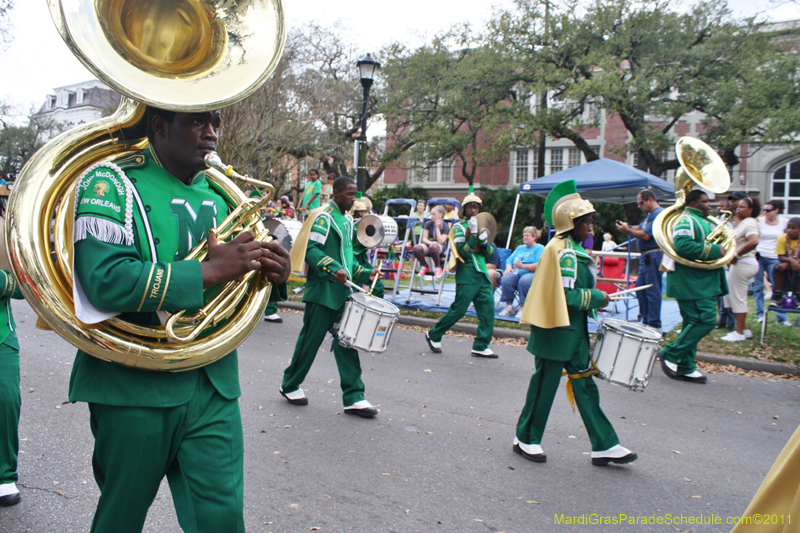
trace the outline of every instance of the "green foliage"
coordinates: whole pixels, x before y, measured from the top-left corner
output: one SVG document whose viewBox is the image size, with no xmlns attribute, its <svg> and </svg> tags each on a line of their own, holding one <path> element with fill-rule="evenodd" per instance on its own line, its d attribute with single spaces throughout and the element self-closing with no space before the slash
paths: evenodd
<svg viewBox="0 0 800 533">
<path fill-rule="evenodd" d="M 387 148 L 381 159 L 382 167 L 407 156 L 410 167 L 427 168 L 443 160 L 453 160 L 471 185 L 479 165 L 499 161 L 507 150 L 493 145 L 492 134 L 498 127 L 492 118 L 497 108 L 505 106 L 513 89 L 511 58 L 483 44 L 480 35 L 475 34 L 466 26 L 436 37 L 430 44 L 412 51 L 399 43 L 383 49 L 382 83 L 377 86 L 379 103 L 376 112 L 382 113 L 387 123 Z"/>
<path fill-rule="evenodd" d="M 418 200 L 422 199 L 427 201 L 428 197 L 428 191 L 421 187 L 410 187 L 407 183 L 403 182 L 392 188 L 385 187 L 375 190 L 374 194 L 370 194 L 375 212 L 382 214 L 387 200 L 390 199 L 411 199 Z M 397 208 L 397 213 L 390 211 L 390 216 L 395 216 L 408 215 L 408 208 Z"/>
<path fill-rule="evenodd" d="M 614 241 L 619 244 L 628 240 L 629 236 L 618 231 L 615 223 L 617 220 L 624 221 L 634 224 L 638 224 L 639 219 L 631 220 L 627 214 L 623 205 L 603 202 L 593 202 L 596 211 L 594 219 L 594 241 L 596 249 L 600 249 L 600 244 L 603 240 L 603 233 L 611 233 Z M 638 209 L 634 203 L 633 208 Z"/>
</svg>

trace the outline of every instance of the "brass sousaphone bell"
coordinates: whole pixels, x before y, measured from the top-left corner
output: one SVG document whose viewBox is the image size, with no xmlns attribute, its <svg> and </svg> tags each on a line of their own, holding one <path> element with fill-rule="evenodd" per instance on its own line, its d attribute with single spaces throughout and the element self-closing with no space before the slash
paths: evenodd
<svg viewBox="0 0 800 533">
<path fill-rule="evenodd" d="M 49 327 L 80 350 L 101 359 L 148 370 L 177 371 L 200 367 L 223 357 L 242 343 L 257 325 L 269 298 L 269 288 L 255 275 L 226 285 L 214 311 L 202 310 L 191 318 L 175 318 L 171 334 L 165 327 L 143 327 L 115 317 L 87 327 L 76 318 L 73 298 L 72 235 L 75 182 L 82 172 L 97 162 L 124 157 L 148 146 L 144 121 L 145 105 L 180 112 L 205 112 L 231 105 L 254 93 L 268 78 L 278 64 L 287 35 L 281 0 L 48 0 L 52 18 L 69 48 L 94 75 L 124 96 L 114 115 L 69 130 L 49 142 L 31 158 L 19 175 L 9 201 L 6 239 L 11 267 L 28 302 Z M 249 226 L 259 236 L 266 235 L 254 204 L 232 180 L 240 177 L 224 166 L 206 170 L 211 186 L 224 197 L 233 210 L 229 225 L 232 233 Z M 203 242 L 189 256 L 201 258 Z M 199 331 L 206 323 L 217 325 L 213 330 Z M 50 239 L 53 220 L 53 252 Z"/>
<path fill-rule="evenodd" d="M 696 185 L 705 190 L 718 194 L 726 192 L 730 186 L 730 176 L 726 166 L 720 157 L 709 145 L 698 139 L 690 137 L 680 137 L 676 144 L 676 156 L 681 166 L 675 177 L 676 203 L 660 213 L 653 224 L 653 236 L 665 255 L 678 263 L 698 269 L 717 269 L 729 263 L 736 252 L 735 235 L 727 226 L 725 222 L 710 216 L 706 218 L 716 228 L 706 238 L 707 243 L 724 245 L 727 254 L 715 260 L 690 260 L 680 256 L 675 250 L 673 236 L 673 227 L 684 210 L 686 194 Z"/>
</svg>

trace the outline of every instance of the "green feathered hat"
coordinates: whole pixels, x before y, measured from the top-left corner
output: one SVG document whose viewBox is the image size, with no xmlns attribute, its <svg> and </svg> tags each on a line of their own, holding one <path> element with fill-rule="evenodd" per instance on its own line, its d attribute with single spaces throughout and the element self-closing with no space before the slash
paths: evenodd
<svg viewBox="0 0 800 533">
<path fill-rule="evenodd" d="M 595 212 L 593 205 L 587 200 L 582 199 L 578 193 L 575 180 L 568 180 L 557 185 L 552 189 L 545 200 L 544 209 L 545 218 L 548 225 L 555 228 L 556 235 L 568 232 L 574 228 L 573 220 L 589 213 Z"/>
</svg>

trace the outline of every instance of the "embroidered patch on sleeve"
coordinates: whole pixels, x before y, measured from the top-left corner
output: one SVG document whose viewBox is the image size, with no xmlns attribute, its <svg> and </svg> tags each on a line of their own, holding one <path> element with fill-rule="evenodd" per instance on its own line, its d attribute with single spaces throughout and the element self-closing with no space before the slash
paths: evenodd
<svg viewBox="0 0 800 533">
<path fill-rule="evenodd" d="M 330 229 L 331 221 L 329 216 L 324 213 L 320 213 L 315 220 L 310 232 L 309 239 L 320 244 L 325 244 Z"/>
<path fill-rule="evenodd" d="M 103 242 L 129 245 L 133 245 L 133 219 L 132 215 L 133 199 L 132 185 L 122 169 L 112 162 L 99 162 L 85 171 L 76 184 L 75 201 L 75 219 L 73 240 L 77 242 L 90 235 Z"/>
<path fill-rule="evenodd" d="M 567 288 L 573 288 L 577 275 L 577 258 L 575 252 L 569 249 L 565 249 L 559 253 L 559 265 L 561 270 L 562 280 L 562 285 Z"/>
<path fill-rule="evenodd" d="M 462 224 L 456 224 L 453 228 L 453 241 L 456 243 L 465 242 L 465 235 L 464 228 Z"/>
</svg>

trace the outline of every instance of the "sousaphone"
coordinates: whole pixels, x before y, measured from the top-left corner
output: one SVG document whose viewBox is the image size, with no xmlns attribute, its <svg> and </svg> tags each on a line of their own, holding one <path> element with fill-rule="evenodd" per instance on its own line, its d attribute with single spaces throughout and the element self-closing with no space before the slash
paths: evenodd
<svg viewBox="0 0 800 533">
<path fill-rule="evenodd" d="M 242 343 L 257 325 L 269 298 L 269 286 L 255 274 L 225 285 L 224 296 L 215 299 L 215 306 L 190 317 L 174 314 L 170 327 L 143 327 L 115 317 L 90 326 L 76 319 L 73 300 L 72 233 L 75 182 L 83 171 L 100 161 L 121 158 L 148 146 L 143 118 L 146 105 L 179 112 L 205 112 L 231 105 L 254 93 L 277 67 L 287 35 L 281 0 L 48 0 L 52 18 L 69 48 L 94 75 L 124 96 L 114 115 L 71 129 L 49 142 L 30 159 L 19 175 L 8 204 L 6 240 L 11 267 L 28 302 L 49 327 L 84 352 L 101 359 L 148 370 L 175 371 L 200 367 L 223 357 Z M 259 237 L 267 236 L 258 216 L 258 203 L 249 199 L 231 179 L 241 178 L 227 166 L 206 170 L 212 187 L 226 198 L 233 210 L 221 235 L 232 235 L 246 227 Z M 203 260 L 204 242 L 189 255 Z"/>
</svg>

